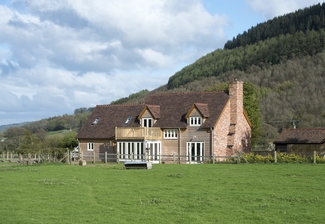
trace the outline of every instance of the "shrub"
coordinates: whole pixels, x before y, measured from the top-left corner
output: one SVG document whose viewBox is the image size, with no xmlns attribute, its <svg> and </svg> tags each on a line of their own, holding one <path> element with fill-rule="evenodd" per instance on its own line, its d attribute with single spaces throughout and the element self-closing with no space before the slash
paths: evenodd
<svg viewBox="0 0 325 224">
<path fill-rule="evenodd" d="M 309 157 L 293 154 L 281 153 L 277 153 L 277 163 L 312 163 L 314 159 L 312 158 L 314 157 Z M 263 156 L 258 154 L 250 153 L 243 154 L 241 158 L 241 162 L 256 163 L 274 163 L 275 161 L 272 155 L 268 154 L 267 156 Z M 322 157 L 318 155 L 316 157 L 316 162 L 319 163 L 325 163 L 325 157 Z"/>
</svg>

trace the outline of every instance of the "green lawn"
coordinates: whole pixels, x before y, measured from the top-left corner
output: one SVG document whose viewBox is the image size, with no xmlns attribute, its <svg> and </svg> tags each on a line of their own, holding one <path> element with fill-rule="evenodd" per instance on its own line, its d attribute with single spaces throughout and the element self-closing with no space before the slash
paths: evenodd
<svg viewBox="0 0 325 224">
<path fill-rule="evenodd" d="M 122 165 L 88 165 L 83 167 L 76 165 L 44 165 L 22 166 L 6 163 L 1 163 L 0 168 L 0 217 L 1 223 L 325 223 L 325 198 L 324 194 L 325 184 L 325 165 L 303 164 L 216 164 L 180 165 L 153 165 L 153 170 L 124 170 Z"/>
</svg>

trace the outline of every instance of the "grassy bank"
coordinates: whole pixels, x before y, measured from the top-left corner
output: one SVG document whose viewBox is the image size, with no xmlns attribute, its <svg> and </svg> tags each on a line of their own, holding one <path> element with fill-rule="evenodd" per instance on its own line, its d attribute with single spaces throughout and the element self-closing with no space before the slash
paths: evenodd
<svg viewBox="0 0 325 224">
<path fill-rule="evenodd" d="M 153 165 L 153 170 L 124 170 L 122 165 L 88 165 L 84 167 L 73 165 L 49 165 L 19 166 L 6 163 L 0 165 L 0 215 L 2 223 L 153 223 L 322 223 L 324 219 L 325 197 L 323 192 L 325 184 L 324 165 L 300 164 L 277 164 L 259 165 L 238 164 L 162 165 Z"/>
</svg>

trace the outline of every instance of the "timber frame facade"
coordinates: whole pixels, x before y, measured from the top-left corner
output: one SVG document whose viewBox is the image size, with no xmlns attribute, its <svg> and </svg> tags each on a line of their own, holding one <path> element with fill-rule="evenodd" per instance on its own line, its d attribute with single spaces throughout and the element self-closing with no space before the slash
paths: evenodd
<svg viewBox="0 0 325 224">
<path fill-rule="evenodd" d="M 166 93 L 149 95 L 143 104 L 107 105 L 98 105 L 94 110 L 78 134 L 79 149 L 83 154 L 85 159 L 95 151 L 96 161 L 104 161 L 104 153 L 108 153 L 111 161 L 147 160 L 154 163 L 167 162 L 171 155 L 177 158 L 178 163 L 200 163 L 217 157 L 234 155 L 240 152 L 250 152 L 251 140 L 251 124 L 243 108 L 243 82 L 235 80 L 229 84 L 229 91 L 196 92 L 180 93 Z"/>
</svg>

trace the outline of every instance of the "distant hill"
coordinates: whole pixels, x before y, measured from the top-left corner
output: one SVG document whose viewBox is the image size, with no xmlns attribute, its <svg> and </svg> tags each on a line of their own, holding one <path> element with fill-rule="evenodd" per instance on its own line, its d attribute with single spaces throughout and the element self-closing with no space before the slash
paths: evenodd
<svg viewBox="0 0 325 224">
<path fill-rule="evenodd" d="M 224 49 L 233 49 L 239 47 L 243 47 L 247 45 L 255 44 L 255 43 L 269 39 L 273 37 L 277 37 L 281 35 L 293 34 L 299 32 L 299 31 L 304 32 L 313 30 L 318 31 L 325 28 L 324 17 L 325 19 L 325 5 L 323 2 L 322 6 L 319 2 L 319 4 L 311 6 L 305 9 L 301 9 L 283 16 L 276 17 L 249 29 L 242 34 L 237 35 L 237 37 L 230 40 L 225 44 Z"/>
<path fill-rule="evenodd" d="M 21 123 L 11 124 L 5 125 L 1 125 L 0 128 L 0 132 L 2 132 L 11 127 L 20 127 L 29 123 L 30 122 L 23 122 Z"/>
</svg>

